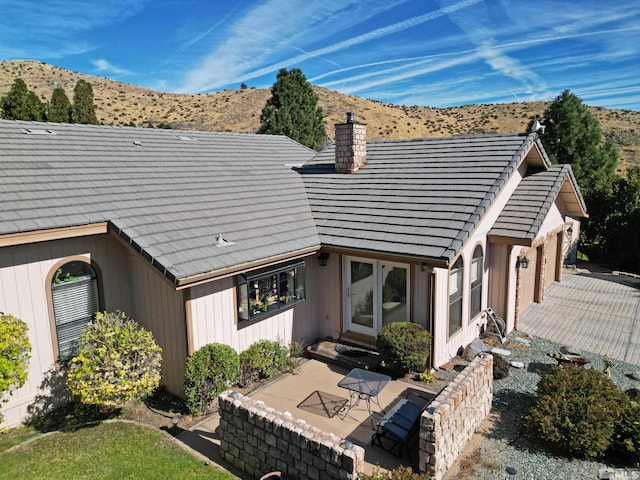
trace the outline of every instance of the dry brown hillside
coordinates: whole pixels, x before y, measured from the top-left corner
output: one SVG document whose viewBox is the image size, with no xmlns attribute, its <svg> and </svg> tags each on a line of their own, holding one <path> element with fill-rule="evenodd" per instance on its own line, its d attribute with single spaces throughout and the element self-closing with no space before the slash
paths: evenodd
<svg viewBox="0 0 640 480">
<path fill-rule="evenodd" d="M 208 94 L 178 94 L 159 92 L 99 77 L 66 70 L 37 61 L 2 61 L 0 65 L 0 96 L 6 94 L 16 77 L 22 77 L 29 88 L 37 93 L 44 102 L 50 99 L 53 87 L 62 86 L 71 100 L 76 82 L 82 78 L 92 84 L 98 119 L 101 123 L 119 125 L 132 123 L 138 126 L 169 124 L 174 128 L 218 131 L 253 132 L 259 128 L 261 111 L 270 93 L 269 89 L 249 89 L 229 90 Z M 326 116 L 327 132 L 332 136 L 333 124 L 344 121 L 346 111 L 355 111 L 357 120 L 368 125 L 368 138 L 373 139 L 400 139 L 471 134 L 524 132 L 530 119 L 542 116 L 546 102 L 535 102 L 481 105 L 468 105 L 450 108 L 434 108 L 418 106 L 399 106 L 347 95 L 319 87 L 314 87 Z M 640 112 L 591 107 L 605 134 L 613 139 L 619 147 L 622 168 L 640 164 Z"/>
</svg>

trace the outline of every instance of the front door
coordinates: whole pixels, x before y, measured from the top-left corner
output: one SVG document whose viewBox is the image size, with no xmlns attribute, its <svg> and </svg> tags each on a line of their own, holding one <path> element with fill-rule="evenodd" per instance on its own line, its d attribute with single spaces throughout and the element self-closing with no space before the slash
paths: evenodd
<svg viewBox="0 0 640 480">
<path fill-rule="evenodd" d="M 375 337 L 381 328 L 388 323 L 410 320 L 409 313 L 409 265 L 357 257 L 347 257 L 345 260 L 344 283 L 346 287 L 345 296 L 345 330 Z"/>
</svg>

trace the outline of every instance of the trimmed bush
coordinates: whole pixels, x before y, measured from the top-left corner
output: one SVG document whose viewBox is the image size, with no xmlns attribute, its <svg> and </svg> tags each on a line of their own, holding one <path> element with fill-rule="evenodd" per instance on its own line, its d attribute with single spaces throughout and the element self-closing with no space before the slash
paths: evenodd
<svg viewBox="0 0 640 480">
<path fill-rule="evenodd" d="M 538 384 L 535 402 L 525 419 L 525 423 L 534 437 L 560 451 L 571 456 L 593 458 L 601 457 L 611 445 L 617 423 L 630 401 L 626 394 L 618 390 L 614 383 L 602 372 L 570 365 L 552 367 L 549 371 L 543 374 Z"/>
<path fill-rule="evenodd" d="M 0 312 L 0 398 L 4 401 L 9 401 L 4 396 L 7 392 L 11 395 L 15 389 L 22 387 L 26 381 L 28 373 L 28 364 L 30 357 L 31 346 L 28 337 L 28 329 L 27 324 L 18 318 L 11 315 Z M 0 412 L 0 423 L 2 420 L 2 415 Z"/>
<path fill-rule="evenodd" d="M 501 379 L 506 378 L 509 374 L 509 364 L 507 360 L 503 356 L 496 354 L 492 354 L 494 358 L 493 367 L 493 379 Z"/>
<path fill-rule="evenodd" d="M 414 473 L 410 467 L 400 466 L 390 471 L 380 472 L 380 468 L 376 468 L 371 474 L 360 473 L 360 480 L 428 480 L 429 476 L 426 474 L 422 474 Z"/>
<path fill-rule="evenodd" d="M 640 404 L 629 403 L 629 404 L 622 413 L 615 431 L 612 447 L 613 453 L 620 458 L 625 460 L 629 464 L 635 466 L 640 466 Z"/>
<path fill-rule="evenodd" d="M 194 355 L 187 359 L 185 372 L 184 391 L 186 405 L 193 414 L 198 415 L 208 413 L 211 405 L 219 394 L 229 387 L 238 377 L 240 368 L 239 356 L 233 348 L 225 344 L 213 343 L 204 346 L 194 353 Z"/>
<path fill-rule="evenodd" d="M 156 344 L 152 334 L 122 312 L 98 312 L 95 319 L 87 325 L 80 337 L 79 355 L 70 361 L 68 373 L 68 385 L 70 392 L 84 404 L 106 407 L 120 407 L 133 398 L 142 398 L 152 393 L 158 387 L 161 376 L 161 348 Z"/>
<path fill-rule="evenodd" d="M 254 343 L 246 350 L 240 354 L 240 360 L 243 372 L 247 373 L 251 370 L 257 373 L 258 378 L 268 378 L 272 376 L 277 372 L 283 370 L 287 364 L 287 360 L 289 355 L 289 349 L 278 342 L 267 340 L 262 340 Z"/>
<path fill-rule="evenodd" d="M 429 358 L 430 350 L 431 335 L 420 325 L 415 323 L 401 322 L 394 322 L 384 326 L 379 333 L 376 342 L 376 347 L 385 363 L 395 374 L 401 376 L 411 371 L 422 371 L 426 367 Z"/>
</svg>

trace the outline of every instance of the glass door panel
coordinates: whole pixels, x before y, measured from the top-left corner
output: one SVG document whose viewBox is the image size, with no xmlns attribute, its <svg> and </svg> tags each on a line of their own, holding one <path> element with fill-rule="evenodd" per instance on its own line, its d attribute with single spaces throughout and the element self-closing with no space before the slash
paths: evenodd
<svg viewBox="0 0 640 480">
<path fill-rule="evenodd" d="M 350 301 L 351 325 L 351 329 L 358 332 L 372 335 L 375 334 L 374 325 L 374 298 L 375 280 L 374 263 L 352 260 L 349 262 L 350 276 L 349 297 Z"/>
<path fill-rule="evenodd" d="M 381 265 L 382 287 L 382 326 L 395 322 L 409 321 L 408 308 L 408 292 L 407 288 L 408 268 L 404 267 L 383 264 Z"/>
</svg>

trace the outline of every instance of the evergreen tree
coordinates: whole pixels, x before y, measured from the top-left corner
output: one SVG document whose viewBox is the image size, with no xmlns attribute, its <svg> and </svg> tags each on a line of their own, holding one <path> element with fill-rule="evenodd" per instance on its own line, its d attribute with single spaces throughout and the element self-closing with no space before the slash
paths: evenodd
<svg viewBox="0 0 640 480">
<path fill-rule="evenodd" d="M 574 173 L 581 187 L 586 188 L 590 187 L 596 178 L 609 176 L 615 173 L 618 160 L 618 155 L 615 146 L 611 141 L 603 142 L 603 135 L 597 120 L 577 96 L 565 90 L 550 105 L 544 113 L 544 118 L 543 122 L 546 126 L 546 131 L 541 139 L 547 153 L 554 163 L 571 164 Z"/>
<path fill-rule="evenodd" d="M 268 99 L 261 115 L 261 125 L 257 133 L 279 135 L 285 135 L 302 144 L 318 151 L 324 144 L 327 136 L 325 130 L 322 109 L 317 105 L 318 98 L 313 89 L 300 69 L 293 69 L 289 71 L 282 69 L 278 73 L 276 82 L 271 89 L 272 97 Z"/>
<path fill-rule="evenodd" d="M 20 78 L 16 78 L 8 94 L 0 99 L 0 108 L 2 111 L 2 118 L 13 120 L 30 120 L 41 121 L 45 120 L 44 107 L 42 103 L 34 92 L 29 90 L 24 80 Z"/>
<path fill-rule="evenodd" d="M 72 118 L 74 123 L 85 124 L 98 124 L 93 101 L 93 92 L 92 85 L 81 78 L 77 83 L 74 89 Z"/>
<path fill-rule="evenodd" d="M 32 91 L 28 91 L 26 98 L 26 116 L 25 120 L 42 122 L 47 120 L 46 115 L 46 109 L 45 105 L 38 97 L 36 93 Z"/>
<path fill-rule="evenodd" d="M 48 109 L 47 116 L 49 122 L 71 123 L 72 119 L 72 109 L 70 101 L 62 87 L 56 87 L 52 93 L 51 99 L 48 105 Z"/>
</svg>

